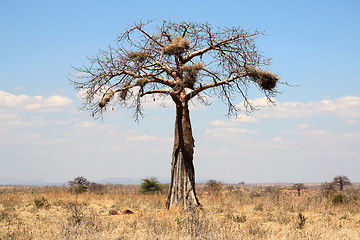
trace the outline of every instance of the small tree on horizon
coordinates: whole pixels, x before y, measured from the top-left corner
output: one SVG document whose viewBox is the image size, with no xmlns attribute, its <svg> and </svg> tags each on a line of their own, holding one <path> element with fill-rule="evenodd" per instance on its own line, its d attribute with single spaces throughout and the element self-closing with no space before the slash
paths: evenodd
<svg viewBox="0 0 360 240">
<path fill-rule="evenodd" d="M 80 176 L 75 178 L 74 179 L 74 180 L 68 182 L 69 186 L 71 186 L 71 191 L 77 194 L 85 192 L 89 189 L 90 184 L 92 184 L 84 177 Z"/>
<path fill-rule="evenodd" d="M 291 188 L 292 189 L 297 190 L 298 192 L 298 196 L 301 196 L 301 190 L 306 189 L 305 185 L 302 183 L 295 183 L 297 184 L 293 184 Z"/>
<path fill-rule="evenodd" d="M 349 185 L 351 185 L 351 183 L 347 176 L 337 176 L 335 177 L 334 177 L 333 181 L 334 185 L 338 186 L 340 191 L 342 191 L 344 187 L 344 186 Z"/>
<path fill-rule="evenodd" d="M 150 96 L 152 100 L 163 99 L 167 96 L 175 103 L 176 109 L 174 141 L 171 168 L 171 179 L 166 206 L 180 205 L 186 209 L 196 207 L 200 205 L 195 189 L 195 172 L 193 163 L 194 145 L 189 109 L 189 105 L 196 98 L 200 104 L 208 105 L 207 97 L 218 97 L 227 105 L 227 116 L 236 116 L 240 110 L 236 103 L 236 97 L 240 97 L 246 112 L 256 110 L 248 97 L 248 89 L 253 86 L 258 89 L 270 102 L 277 92 L 275 88 L 278 81 L 278 76 L 265 70 L 270 63 L 269 59 L 262 56 L 255 45 L 255 41 L 262 33 L 255 31 L 248 31 L 238 27 L 213 28 L 210 24 L 201 23 L 161 21 L 153 27 L 154 21 L 145 22 L 137 22 L 123 33 L 119 35 L 117 43 L 106 50 L 101 50 L 98 56 L 90 59 L 90 66 L 76 69 L 81 75 L 80 80 L 72 81 L 78 91 L 82 91 L 84 98 L 84 109 L 91 111 L 93 117 L 99 117 L 113 104 L 117 103 L 120 107 L 130 107 L 135 109 L 134 116 L 136 120 L 143 116 L 142 104 L 146 100 L 146 96 Z"/>
</svg>

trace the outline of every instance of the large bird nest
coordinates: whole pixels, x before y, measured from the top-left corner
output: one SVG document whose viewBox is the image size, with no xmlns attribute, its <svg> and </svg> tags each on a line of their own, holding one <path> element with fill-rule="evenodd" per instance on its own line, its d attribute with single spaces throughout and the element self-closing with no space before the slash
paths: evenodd
<svg viewBox="0 0 360 240">
<path fill-rule="evenodd" d="M 256 82 L 260 85 L 262 89 L 267 90 L 273 90 L 276 86 L 277 81 L 279 80 L 278 76 L 274 74 L 263 70 L 259 70 L 255 68 L 251 67 L 246 67 L 245 70 L 247 74 L 247 76 L 251 78 L 252 80 Z"/>
<path fill-rule="evenodd" d="M 145 78 L 141 78 L 137 80 L 136 85 L 140 86 L 142 88 L 147 84 L 149 79 Z"/>
<path fill-rule="evenodd" d="M 120 99 L 125 100 L 128 92 L 128 89 L 124 89 L 126 90 L 121 90 L 119 93 L 119 95 Z M 125 88 L 129 86 L 130 84 L 131 83 L 127 82 L 125 84 L 124 82 L 123 88 Z"/>
<path fill-rule="evenodd" d="M 145 61 L 150 55 L 148 52 L 129 52 L 127 55 L 127 57 L 134 61 L 141 62 Z"/>
<path fill-rule="evenodd" d="M 190 48 L 190 43 L 187 39 L 180 37 L 177 36 L 176 38 L 175 36 L 171 43 L 163 48 L 164 54 L 167 55 L 180 55 Z"/>
<path fill-rule="evenodd" d="M 105 107 L 110 100 L 111 100 L 114 95 L 114 91 L 111 90 L 109 91 L 103 95 L 102 99 L 99 102 L 99 107 L 101 108 Z"/>
<path fill-rule="evenodd" d="M 204 67 L 204 64 L 197 62 L 197 63 L 190 65 L 185 65 L 181 68 L 184 73 L 184 85 L 189 88 L 194 89 L 195 82 L 196 82 L 198 78 L 198 74 L 200 70 Z"/>
</svg>

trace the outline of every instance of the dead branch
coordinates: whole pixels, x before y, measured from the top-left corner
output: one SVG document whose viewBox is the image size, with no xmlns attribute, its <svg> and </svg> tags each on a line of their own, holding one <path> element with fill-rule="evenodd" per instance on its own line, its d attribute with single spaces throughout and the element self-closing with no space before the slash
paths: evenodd
<svg viewBox="0 0 360 240">
<path fill-rule="evenodd" d="M 135 118 L 142 116 L 141 97 L 152 93 L 156 97 L 169 94 L 176 103 L 186 103 L 194 97 L 211 96 L 220 97 L 228 107 L 228 114 L 236 115 L 239 110 L 236 106 L 236 96 L 246 103 L 246 109 L 251 111 L 255 109 L 248 100 L 247 89 L 254 85 L 269 99 L 277 93 L 276 86 L 279 82 L 278 76 L 261 69 L 270 64 L 269 60 L 261 55 L 256 48 L 255 39 L 263 33 L 256 31 L 247 31 L 239 27 L 215 29 L 208 24 L 199 24 L 186 22 L 178 23 L 163 20 L 157 27 L 152 27 L 157 21 L 149 21 L 144 23 L 139 22 L 119 36 L 117 44 L 104 51 L 100 51 L 97 57 L 89 59 L 91 65 L 81 68 L 75 68 L 81 75 L 78 80 L 70 80 L 77 90 L 85 91 L 83 108 L 92 111 L 94 116 L 99 116 L 104 112 L 108 103 L 112 102 L 135 108 Z M 115 93 L 119 94 L 118 98 L 113 97 Z"/>
</svg>

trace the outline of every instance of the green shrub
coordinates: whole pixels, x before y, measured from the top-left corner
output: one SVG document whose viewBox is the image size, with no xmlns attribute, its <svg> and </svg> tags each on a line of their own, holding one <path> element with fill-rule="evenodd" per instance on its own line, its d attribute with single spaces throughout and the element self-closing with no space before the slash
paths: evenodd
<svg viewBox="0 0 360 240">
<path fill-rule="evenodd" d="M 37 209 L 38 208 L 48 208 L 50 205 L 47 200 L 43 197 L 42 198 L 38 198 L 34 199 L 34 203 Z"/>
<path fill-rule="evenodd" d="M 78 185 L 71 187 L 70 191 L 75 194 L 80 194 L 88 191 L 89 187 L 88 186 L 79 184 L 80 185 Z"/>
<path fill-rule="evenodd" d="M 232 219 L 234 222 L 241 223 L 245 223 L 247 219 L 246 216 L 247 215 L 242 215 L 240 216 L 233 216 Z"/>
<path fill-rule="evenodd" d="M 332 199 L 333 204 L 340 204 L 344 203 L 344 195 L 340 193 L 339 194 L 335 194 Z"/>
<path fill-rule="evenodd" d="M 162 188 L 160 183 L 157 178 L 153 177 L 151 178 L 147 178 L 143 179 L 141 185 L 140 189 L 140 193 L 145 194 L 151 194 L 158 193 L 162 191 Z"/>
<path fill-rule="evenodd" d="M 308 219 L 304 217 L 306 216 L 302 213 L 300 211 L 297 218 L 296 227 L 296 228 L 301 229 L 303 229 L 305 225 L 306 219 Z"/>
</svg>

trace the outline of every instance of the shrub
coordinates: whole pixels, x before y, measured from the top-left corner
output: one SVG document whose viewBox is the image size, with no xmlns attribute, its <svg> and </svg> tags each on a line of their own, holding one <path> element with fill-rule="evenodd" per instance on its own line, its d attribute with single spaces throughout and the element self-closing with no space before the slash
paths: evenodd
<svg viewBox="0 0 360 240">
<path fill-rule="evenodd" d="M 80 194 L 86 192 L 87 192 L 89 187 L 84 185 L 79 185 L 71 187 L 70 191 L 75 194 Z"/>
<path fill-rule="evenodd" d="M 215 193 L 215 194 L 219 193 L 222 189 L 223 188 L 223 184 L 222 183 L 212 179 L 210 180 L 206 183 L 207 192 L 208 191 L 210 193 Z"/>
<path fill-rule="evenodd" d="M 89 191 L 92 192 L 102 194 L 104 193 L 106 187 L 105 186 L 105 185 L 92 182 L 89 186 Z"/>
<path fill-rule="evenodd" d="M 344 203 L 344 195 L 340 193 L 339 194 L 335 194 L 332 199 L 333 204 L 340 204 Z"/>
<path fill-rule="evenodd" d="M 151 194 L 158 193 L 162 191 L 162 188 L 160 183 L 157 178 L 153 177 L 151 178 L 147 178 L 143 179 L 140 188 L 140 193 L 145 194 Z"/>
<path fill-rule="evenodd" d="M 247 215 L 242 215 L 240 216 L 233 216 L 232 219 L 234 222 L 241 223 L 245 223 L 247 219 L 246 216 Z"/>
<path fill-rule="evenodd" d="M 47 200 L 43 197 L 42 198 L 38 198 L 34 199 L 34 203 L 37 209 L 38 208 L 48 208 L 50 205 Z"/>
<path fill-rule="evenodd" d="M 303 229 L 305 225 L 306 219 L 308 218 L 305 218 L 304 214 L 300 212 L 298 215 L 296 224 L 296 228 L 301 229 Z"/>
<path fill-rule="evenodd" d="M 335 187 L 334 183 L 328 183 L 326 182 L 321 185 L 321 189 L 324 195 L 328 197 L 329 196 L 336 190 Z"/>
<path fill-rule="evenodd" d="M 67 210 L 69 211 L 69 215 L 68 219 L 69 223 L 73 226 L 77 225 L 84 221 L 85 217 L 85 210 L 83 205 L 76 202 L 71 202 L 66 205 Z"/>
<path fill-rule="evenodd" d="M 279 200 L 280 194 L 282 190 L 281 189 L 279 186 L 268 186 L 266 187 L 265 187 L 264 191 L 268 197 L 268 198 L 272 200 L 277 200 L 275 201 Z"/>
</svg>

